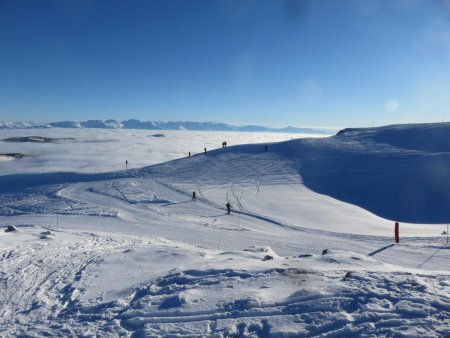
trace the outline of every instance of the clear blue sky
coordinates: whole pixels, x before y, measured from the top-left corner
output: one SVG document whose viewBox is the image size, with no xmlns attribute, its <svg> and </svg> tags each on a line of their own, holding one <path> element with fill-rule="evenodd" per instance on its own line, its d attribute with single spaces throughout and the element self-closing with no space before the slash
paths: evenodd
<svg viewBox="0 0 450 338">
<path fill-rule="evenodd" d="M 239 124 L 337 126 L 368 126 L 394 123 L 450 121 L 450 0 L 350 0 L 346 1 L 320 0 L 220 0 L 147 0 L 143 1 L 91 0 L 0 0 L 0 120 L 36 120 L 41 121 L 99 119 L 117 119 L 218 121 Z"/>
</svg>

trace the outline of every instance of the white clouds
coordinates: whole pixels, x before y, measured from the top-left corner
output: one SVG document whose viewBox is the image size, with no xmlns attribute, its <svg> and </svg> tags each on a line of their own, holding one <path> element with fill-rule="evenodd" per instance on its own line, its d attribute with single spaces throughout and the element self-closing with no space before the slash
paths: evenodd
<svg viewBox="0 0 450 338">
<path fill-rule="evenodd" d="M 56 129 L 0 130 L 0 139 L 16 136 L 20 136 L 71 137 L 76 138 L 76 142 L 69 142 L 58 144 L 47 143 L 43 144 L 35 143 L 14 143 L 0 142 L 2 153 L 22 153 L 29 156 L 19 159 L 0 162 L 0 175 L 19 173 L 35 173 L 55 171 L 71 171 L 93 173 L 121 170 L 125 170 L 125 161 L 128 160 L 129 168 L 151 165 L 187 156 L 189 151 L 193 154 L 203 152 L 204 146 L 209 150 L 220 148 L 222 141 L 227 141 L 229 146 L 246 143 L 265 143 L 291 139 L 292 134 L 272 133 L 213 132 L 175 131 L 163 131 L 164 137 L 152 137 L 155 131 L 147 130 L 115 130 L 93 129 Z M 294 134 L 295 138 L 303 135 Z"/>
</svg>

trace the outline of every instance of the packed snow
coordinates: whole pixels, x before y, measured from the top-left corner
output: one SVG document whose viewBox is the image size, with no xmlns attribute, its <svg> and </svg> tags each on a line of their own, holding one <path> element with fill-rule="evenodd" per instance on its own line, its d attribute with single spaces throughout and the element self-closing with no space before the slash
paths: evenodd
<svg viewBox="0 0 450 338">
<path fill-rule="evenodd" d="M 446 243 L 446 219 L 434 214 L 438 209 L 445 215 L 449 210 L 450 169 L 444 165 L 450 158 L 450 123 L 346 130 L 334 137 L 298 139 L 276 142 L 279 135 L 260 135 L 249 144 L 244 136 L 233 134 L 165 131 L 163 138 L 148 137 L 149 132 L 114 130 L 88 134 L 42 130 L 42 137 L 74 137 L 77 141 L 54 144 L 24 143 L 4 143 L 4 152 L 40 153 L 40 156 L 0 162 L 0 334 L 9 336 L 236 337 L 349 337 L 354 336 L 447 337 L 450 324 L 450 248 Z M 408 207 L 396 191 L 408 191 L 408 185 L 419 187 L 423 202 Z M 152 146 L 157 160 L 138 160 L 139 153 Z M 30 135 L 23 131 L 0 131 L 2 138 Z M 394 244 L 394 221 L 400 221 L 400 244 Z M 114 161 L 124 162 L 126 153 L 131 167 L 115 167 Z M 117 148 L 115 157 L 110 152 L 91 158 L 91 154 L 100 154 L 112 146 Z M 51 164 L 50 150 L 54 151 L 56 164 Z M 225 203 L 232 204 L 231 214 L 227 214 Z M 396 135 L 408 135 L 408 140 L 398 140 Z M 79 164 L 87 162 L 93 167 L 88 170 Z M 402 211 L 393 216 L 390 212 L 396 207 Z M 192 148 L 192 157 L 186 156 L 186 148 Z M 168 153 L 171 161 L 158 164 L 166 159 L 164 153 Z M 230 146 L 222 149 L 221 142 L 226 140 Z M 137 136 L 122 140 L 130 132 Z M 106 171 L 108 165 L 120 170 Z M 201 151 L 208 141 L 208 152 Z"/>
</svg>

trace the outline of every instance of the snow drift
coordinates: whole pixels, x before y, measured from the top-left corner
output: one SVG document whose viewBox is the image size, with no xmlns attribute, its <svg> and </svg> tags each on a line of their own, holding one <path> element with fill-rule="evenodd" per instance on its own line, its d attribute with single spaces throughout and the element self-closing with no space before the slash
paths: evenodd
<svg viewBox="0 0 450 338">
<path fill-rule="evenodd" d="M 303 139 L 277 143 L 235 146 L 199 154 L 154 166 L 97 174 L 55 172 L 36 174 L 0 176 L 0 336 L 106 336 L 145 337 L 150 336 L 199 337 L 419 336 L 446 337 L 450 321 L 448 266 L 450 251 L 440 235 L 443 224 L 401 224 L 401 245 L 393 244 L 393 222 L 369 212 L 388 213 L 392 204 L 411 218 L 432 223 L 431 204 L 401 205 L 398 194 L 385 198 L 385 191 L 407 187 L 412 183 L 422 188 L 421 195 L 431 199 L 440 194 L 445 197 L 445 183 L 432 184 L 435 177 L 448 180 L 448 167 L 440 167 L 440 175 L 435 173 L 440 163 L 448 159 L 445 142 L 428 140 L 429 144 L 416 147 L 413 139 L 401 144 L 396 139 L 397 132 L 415 135 L 426 129 L 442 126 L 444 135 L 448 124 L 418 126 L 389 126 L 384 128 L 348 130 L 328 139 Z M 224 211 L 227 201 L 234 207 L 230 216 Z M 196 202 L 191 199 L 193 190 L 198 193 Z M 354 204 L 342 202 L 353 197 Z"/>
</svg>

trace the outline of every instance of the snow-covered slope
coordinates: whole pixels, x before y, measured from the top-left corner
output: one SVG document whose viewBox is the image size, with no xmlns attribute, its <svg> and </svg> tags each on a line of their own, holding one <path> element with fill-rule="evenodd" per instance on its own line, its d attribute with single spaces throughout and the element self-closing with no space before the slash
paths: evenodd
<svg viewBox="0 0 450 338">
<path fill-rule="evenodd" d="M 160 175 L 170 172 L 180 180 L 196 183 L 200 179 L 204 184 L 223 185 L 232 182 L 239 182 L 249 184 L 248 195 L 255 194 L 253 185 L 268 181 L 270 187 L 281 185 L 283 189 L 273 188 L 273 195 L 263 200 L 276 203 L 281 199 L 285 202 L 273 209 L 279 210 L 282 215 L 287 213 L 281 209 L 296 210 L 297 223 L 303 224 L 304 215 L 308 215 L 307 219 L 316 214 L 313 224 L 322 224 L 321 218 L 327 216 L 318 211 L 328 204 L 332 209 L 345 210 L 335 205 L 335 200 L 313 194 L 310 190 L 363 208 L 387 220 L 416 223 L 446 223 L 450 216 L 450 124 L 431 125 L 393 126 L 379 128 L 344 131 L 333 137 L 318 139 L 298 139 L 269 145 L 268 152 L 264 151 L 264 145 L 246 145 L 234 147 L 232 151 L 220 149 L 190 161 L 177 161 L 150 168 L 150 172 Z M 375 216 L 358 212 L 362 219 L 351 219 L 353 213 L 348 213 L 349 208 L 342 212 L 349 217 L 341 220 L 347 222 L 349 227 L 364 227 L 365 221 Z M 264 206 L 256 195 L 244 204 L 253 203 L 256 208 L 272 209 L 271 205 Z M 337 213 L 333 211 L 332 216 L 336 223 L 341 223 Z M 230 193 L 238 206 L 239 197 Z M 407 140 L 399 141 L 404 135 L 409 135 Z M 304 209 L 299 204 L 300 200 L 306 204 Z M 384 223 L 379 220 L 374 221 L 378 224 Z M 414 148 L 414 144 L 421 144 Z"/>
<path fill-rule="evenodd" d="M 412 336 L 446 337 L 450 322 L 449 271 L 450 252 L 441 233 L 446 227 L 418 203 L 414 209 L 398 206 L 405 212 L 412 210 L 426 221 L 415 224 L 400 223 L 401 243 L 393 244 L 393 220 L 386 219 L 376 210 L 385 210 L 394 199 L 379 200 L 384 194 L 372 195 L 386 187 L 401 187 L 403 174 L 412 179 L 427 197 L 445 193 L 429 177 L 449 154 L 440 142 L 439 149 L 427 144 L 420 149 L 391 142 L 383 133 L 411 132 L 434 127 L 446 129 L 448 125 L 425 125 L 346 131 L 328 139 L 305 139 L 266 144 L 244 145 L 211 151 L 154 166 L 102 174 L 56 173 L 0 176 L 0 225 L 16 225 L 17 231 L 0 232 L 0 336 L 138 336 L 211 337 Z M 227 201 L 234 207 L 230 216 L 225 213 Z M 440 167 L 442 177 L 448 178 L 448 168 Z M 354 189 L 360 184 L 365 187 L 367 195 Z M 355 205 L 345 202 L 348 195 L 356 199 Z M 192 191 L 197 193 L 197 201 L 192 201 Z"/>
<path fill-rule="evenodd" d="M 312 155 L 303 164 L 301 172 L 306 186 L 315 191 L 362 207 L 384 218 L 417 223 L 447 223 L 450 217 L 450 123 L 422 125 L 399 125 L 370 129 L 357 130 L 342 132 L 334 138 L 317 142 L 310 142 Z"/>
</svg>

